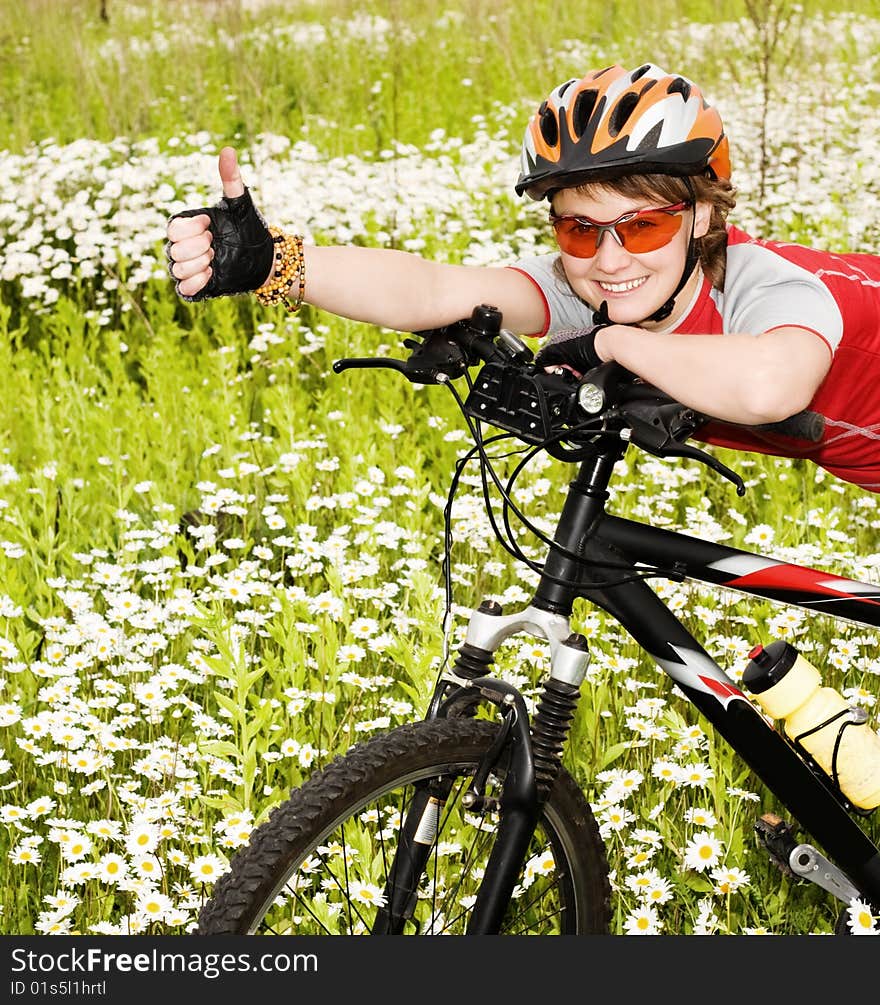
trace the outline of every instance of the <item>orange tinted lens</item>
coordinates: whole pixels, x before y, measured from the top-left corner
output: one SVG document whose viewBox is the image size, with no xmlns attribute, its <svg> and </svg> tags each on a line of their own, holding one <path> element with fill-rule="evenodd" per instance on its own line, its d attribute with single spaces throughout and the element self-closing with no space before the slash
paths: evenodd
<svg viewBox="0 0 880 1005">
<path fill-rule="evenodd" d="M 643 253 L 658 249 L 668 243 L 681 227 L 682 217 L 679 213 L 671 213 L 658 210 L 650 210 L 641 213 L 634 219 L 617 224 L 615 230 L 620 237 L 625 249 L 633 253 Z"/>
<path fill-rule="evenodd" d="M 590 224 L 582 223 L 575 218 L 564 218 L 553 222 L 558 245 L 562 251 L 576 257 L 593 257 L 596 253 L 599 228 Z"/>
</svg>

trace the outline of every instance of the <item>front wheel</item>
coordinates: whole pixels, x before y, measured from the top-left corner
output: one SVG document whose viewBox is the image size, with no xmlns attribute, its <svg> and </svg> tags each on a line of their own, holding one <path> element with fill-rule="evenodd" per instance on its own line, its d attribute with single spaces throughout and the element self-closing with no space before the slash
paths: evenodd
<svg viewBox="0 0 880 1005">
<path fill-rule="evenodd" d="M 478 765 L 497 734 L 497 723 L 466 719 L 439 719 L 406 725 L 355 747 L 312 777 L 252 833 L 249 844 L 238 852 L 201 911 L 197 934 L 346 935 L 393 931 L 399 934 L 463 934 L 495 838 L 498 812 L 469 810 L 461 800 Z M 610 917 L 610 888 L 605 850 L 592 810 L 570 775 L 562 769 L 531 838 L 524 868 L 503 922 L 501 934 L 607 934 Z M 400 827 L 409 817 L 407 848 L 420 847 L 418 872 L 404 897 L 408 905 L 392 930 L 388 926 L 389 900 L 401 902 L 392 880 L 411 851 L 396 855 Z M 504 770 L 499 766 L 486 785 L 489 806 L 499 794 Z M 420 808 L 414 816 L 407 813 L 414 804 Z"/>
</svg>

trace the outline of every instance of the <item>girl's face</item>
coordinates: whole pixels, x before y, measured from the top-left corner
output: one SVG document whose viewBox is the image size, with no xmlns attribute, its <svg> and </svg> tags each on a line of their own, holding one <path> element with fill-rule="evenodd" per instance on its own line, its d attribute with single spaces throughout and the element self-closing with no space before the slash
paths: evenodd
<svg viewBox="0 0 880 1005">
<path fill-rule="evenodd" d="M 560 250 L 561 262 L 570 285 L 581 298 L 596 309 L 605 300 L 611 321 L 622 324 L 638 324 L 664 304 L 675 290 L 683 272 L 693 221 L 695 238 L 703 236 L 708 229 L 711 213 L 710 204 L 697 202 L 695 209 L 690 206 L 679 211 L 680 225 L 668 243 L 654 250 L 641 253 L 629 250 L 618 242 L 610 231 L 600 232 L 598 246 L 592 257 L 578 257 Z M 555 215 L 585 218 L 592 223 L 608 224 L 627 214 L 668 205 L 664 200 L 650 196 L 626 197 L 607 189 L 597 189 L 587 195 L 575 189 L 562 189 L 553 196 L 552 208 Z M 675 311 L 661 325 L 668 328 L 685 311 L 700 277 L 696 272 L 678 295 Z"/>
</svg>

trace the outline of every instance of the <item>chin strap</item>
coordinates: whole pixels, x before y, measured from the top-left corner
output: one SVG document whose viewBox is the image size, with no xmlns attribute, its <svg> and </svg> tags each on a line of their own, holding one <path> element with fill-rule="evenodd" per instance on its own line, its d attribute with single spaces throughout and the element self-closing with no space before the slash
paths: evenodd
<svg viewBox="0 0 880 1005">
<path fill-rule="evenodd" d="M 593 317 L 594 330 L 616 324 L 609 318 L 608 305 L 607 300 L 603 300 L 598 309 L 594 312 Z"/>
<path fill-rule="evenodd" d="M 689 243 L 682 275 L 675 289 L 667 301 L 657 310 L 641 322 L 658 322 L 667 319 L 674 309 L 676 298 L 691 277 L 698 261 L 698 254 L 694 237 L 696 201 L 696 195 L 690 178 L 685 175 L 684 179 L 689 191 L 693 211 Z"/>
<path fill-rule="evenodd" d="M 693 238 L 690 242 L 682 276 L 676 288 L 668 300 L 657 310 L 641 322 L 650 321 L 662 321 L 669 317 L 675 306 L 676 298 L 692 275 L 698 259 Z"/>
</svg>

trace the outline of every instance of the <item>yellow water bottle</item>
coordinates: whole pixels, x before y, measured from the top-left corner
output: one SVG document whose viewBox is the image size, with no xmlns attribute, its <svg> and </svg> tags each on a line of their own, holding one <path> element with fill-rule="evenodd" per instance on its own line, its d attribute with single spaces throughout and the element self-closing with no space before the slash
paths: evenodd
<svg viewBox="0 0 880 1005">
<path fill-rule="evenodd" d="M 880 805 L 880 735 L 870 726 L 866 710 L 852 705 L 835 689 L 822 685 L 820 672 L 802 656 L 796 648 L 782 639 L 765 646 L 758 645 L 749 653 L 750 661 L 743 674 L 743 683 L 768 715 L 775 720 L 782 720 L 785 733 L 803 747 L 832 779 L 853 805 L 868 811 Z"/>
</svg>

